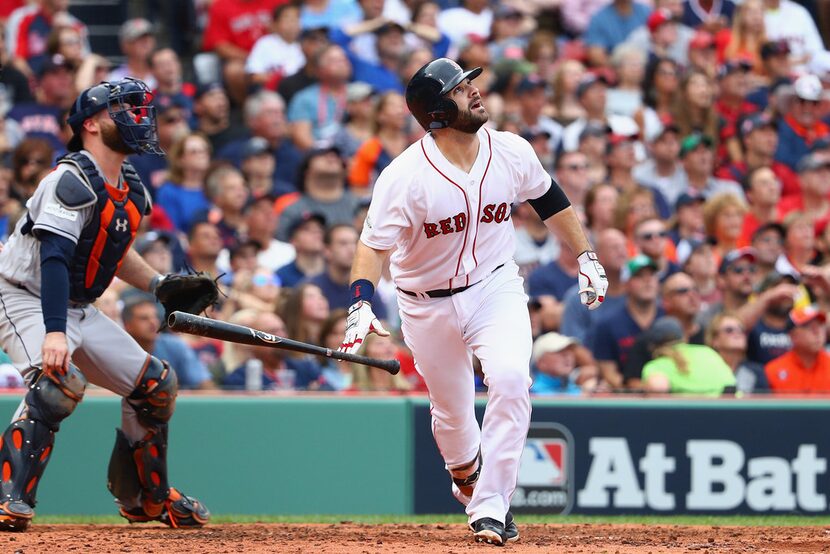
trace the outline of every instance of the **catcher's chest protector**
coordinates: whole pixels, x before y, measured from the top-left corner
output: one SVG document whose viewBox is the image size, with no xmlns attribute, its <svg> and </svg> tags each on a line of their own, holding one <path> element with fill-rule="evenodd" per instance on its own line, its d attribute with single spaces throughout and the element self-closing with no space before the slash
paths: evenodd
<svg viewBox="0 0 830 554">
<path fill-rule="evenodd" d="M 125 163 L 122 168 L 122 176 L 128 188 L 119 189 L 106 183 L 89 158 L 80 152 L 73 152 L 64 157 L 60 163 L 73 163 L 81 169 L 97 198 L 92 215 L 82 231 L 70 267 L 70 300 L 77 303 L 90 303 L 96 300 L 110 284 L 135 236 L 142 218 L 150 210 L 150 203 L 143 185 L 138 175 L 130 164 Z"/>
</svg>

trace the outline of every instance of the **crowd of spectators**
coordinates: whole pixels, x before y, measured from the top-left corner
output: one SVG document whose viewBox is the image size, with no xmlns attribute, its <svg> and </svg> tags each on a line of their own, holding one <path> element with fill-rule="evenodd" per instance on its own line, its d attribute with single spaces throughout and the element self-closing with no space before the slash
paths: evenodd
<svg viewBox="0 0 830 554">
<path fill-rule="evenodd" d="M 407 110 L 403 94 L 408 77 L 429 60 L 447 55 L 465 68 L 484 67 L 477 81 L 494 128 L 525 137 L 581 216 L 610 281 L 602 309 L 587 312 L 578 302 L 576 253 L 568 252 L 525 204 L 513 206 L 511 219 L 516 229 L 515 256 L 526 282 L 533 333 L 533 394 L 624 392 L 725 394 L 830 392 L 827 316 L 830 299 L 830 61 L 820 29 L 830 29 L 820 2 L 809 0 L 303 0 L 186 0 L 172 4 L 197 32 L 136 17 L 123 22 L 117 35 L 122 56 L 106 58 L 91 51 L 88 26 L 73 16 L 70 0 L 12 0 L 0 3 L 0 161 L 0 242 L 8 236 L 41 178 L 66 151 L 68 108 L 81 90 L 104 79 L 142 78 L 153 90 L 162 155 L 130 157 L 154 199 L 154 208 L 133 246 L 158 272 L 205 271 L 218 278 L 224 295 L 209 316 L 336 349 L 344 334 L 351 265 L 377 174 L 424 133 Z M 361 366 L 162 331 L 155 299 L 116 280 L 98 302 L 100 310 L 121 324 L 147 351 L 171 363 L 183 388 L 423 392 L 424 386 L 398 327 L 395 286 L 386 270 L 372 306 L 393 336 L 367 338 L 363 354 L 402 361 L 399 376 Z"/>
</svg>

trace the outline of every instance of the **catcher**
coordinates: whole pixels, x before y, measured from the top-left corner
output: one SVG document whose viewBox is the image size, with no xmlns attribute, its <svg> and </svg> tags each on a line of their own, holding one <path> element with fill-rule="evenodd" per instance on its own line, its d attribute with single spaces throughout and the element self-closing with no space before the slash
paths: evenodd
<svg viewBox="0 0 830 554">
<path fill-rule="evenodd" d="M 108 485 L 124 518 L 131 522 L 160 521 L 172 527 L 201 527 L 210 515 L 205 505 L 169 486 L 166 459 L 168 422 L 173 413 L 177 391 L 176 375 L 166 363 L 147 354 L 127 333 L 92 306 L 116 275 L 137 288 L 182 301 L 173 308 L 200 311 L 216 299 L 216 285 L 205 275 L 161 277 L 130 248 L 142 218 L 151 212 L 151 200 L 137 173 L 125 160 L 128 154 L 160 153 L 150 92 L 142 81 L 127 79 L 115 82 L 103 82 L 82 92 L 72 106 L 68 120 L 73 132 L 68 151 L 53 171 L 43 178 L 0 256 L 0 342 L 30 387 L 0 442 L 0 529 L 20 531 L 26 529 L 34 514 L 38 484 L 49 461 L 59 426 L 83 398 L 88 381 L 122 395 L 122 428 L 118 429 L 108 471 Z M 184 300 L 194 300 L 196 291 L 201 298 L 187 307 Z"/>
</svg>

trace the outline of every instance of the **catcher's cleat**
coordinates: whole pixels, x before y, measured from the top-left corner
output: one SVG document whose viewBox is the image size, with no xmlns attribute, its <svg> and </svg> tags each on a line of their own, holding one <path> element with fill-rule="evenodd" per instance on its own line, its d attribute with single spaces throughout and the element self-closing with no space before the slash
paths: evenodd
<svg viewBox="0 0 830 554">
<path fill-rule="evenodd" d="M 0 531 L 7 531 L 18 532 L 25 531 L 34 516 L 34 510 L 24 502 L 20 501 L 11 500 L 4 503 L 0 504 Z"/>
<path fill-rule="evenodd" d="M 476 542 L 485 543 L 500 546 L 504 546 L 507 540 L 505 533 L 505 526 L 500 522 L 491 518 L 482 518 L 469 524 L 473 531 Z"/>
<path fill-rule="evenodd" d="M 512 513 L 508 511 L 505 517 L 505 524 L 504 529 L 507 542 L 513 542 L 518 541 L 519 537 L 519 531 L 517 526 L 514 520 Z"/>
<path fill-rule="evenodd" d="M 169 497 L 159 506 L 136 507 L 128 510 L 123 507 L 119 510 L 121 515 L 131 523 L 140 523 L 154 521 L 159 521 L 173 528 L 199 528 L 206 524 L 210 517 L 210 513 L 206 506 L 194 498 L 179 493 L 176 489 L 171 487 Z"/>
</svg>

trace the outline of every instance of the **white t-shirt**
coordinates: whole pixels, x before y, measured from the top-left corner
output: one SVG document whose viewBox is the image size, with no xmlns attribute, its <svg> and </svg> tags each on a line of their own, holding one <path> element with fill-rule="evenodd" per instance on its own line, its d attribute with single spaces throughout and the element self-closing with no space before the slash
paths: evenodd
<svg viewBox="0 0 830 554">
<path fill-rule="evenodd" d="M 541 197 L 551 187 L 552 179 L 541 165 L 529 143 L 515 134 L 482 128 L 477 132 L 480 144 L 477 160 L 468 174 L 447 161 L 430 134 L 411 145 L 382 172 L 375 184 L 371 203 L 361 236 L 362 243 L 377 250 L 387 250 L 397 247 L 391 258 L 391 274 L 396 286 L 406 290 L 420 292 L 431 290 L 461 287 L 475 283 L 512 258 L 515 248 L 514 229 L 510 216 L 512 203 Z"/>
<path fill-rule="evenodd" d="M 438 15 L 437 24 L 439 30 L 443 33 L 448 36 L 453 44 L 457 44 L 466 38 L 469 34 L 474 34 L 480 37 L 485 38 L 489 37 L 493 16 L 492 11 L 488 8 L 477 14 L 465 8 L 458 7 L 445 10 Z"/>
<path fill-rule="evenodd" d="M 253 74 L 280 72 L 285 76 L 292 75 L 298 72 L 305 64 L 305 58 L 298 42 L 290 43 L 285 42 L 278 34 L 267 34 L 257 40 L 247 58 L 245 69 L 246 73 Z"/>
<path fill-rule="evenodd" d="M 781 0 L 778 10 L 766 10 L 764 20 L 767 40 L 772 41 L 783 39 L 787 40 L 790 48 L 792 57 L 799 58 L 806 54 L 813 56 L 824 51 L 823 42 L 812 18 L 807 10 L 803 7 L 790 0 Z"/>
</svg>

